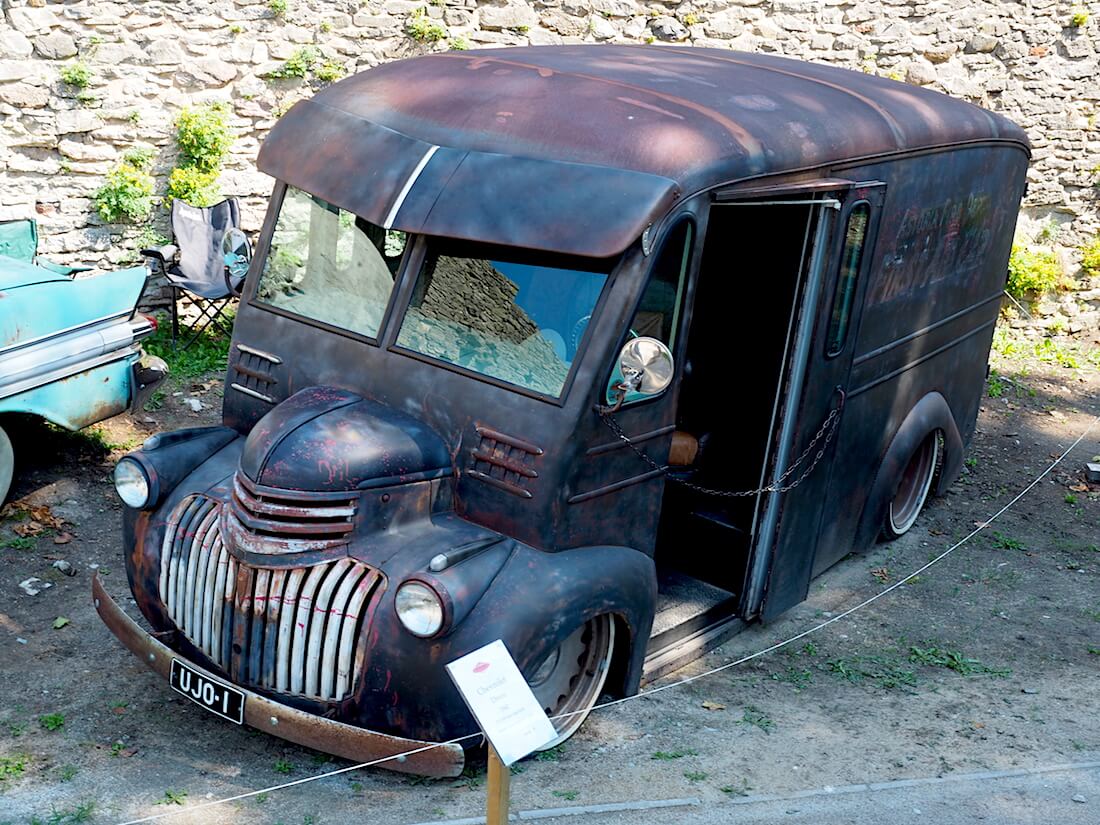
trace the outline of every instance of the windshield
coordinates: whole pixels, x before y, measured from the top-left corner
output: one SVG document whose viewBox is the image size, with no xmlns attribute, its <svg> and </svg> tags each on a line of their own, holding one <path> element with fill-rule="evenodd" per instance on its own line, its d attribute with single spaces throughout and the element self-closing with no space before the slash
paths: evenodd
<svg viewBox="0 0 1100 825">
<path fill-rule="evenodd" d="M 612 261 L 493 251 L 491 259 L 485 249 L 471 244 L 452 244 L 446 248 L 430 249 L 420 272 L 396 342 L 399 346 L 545 395 L 560 396 L 597 301 L 606 282 Z"/>
<path fill-rule="evenodd" d="M 404 233 L 384 230 L 299 189 L 287 187 L 256 293 L 257 301 L 372 338 L 376 336 L 392 289 L 405 243 Z"/>
</svg>

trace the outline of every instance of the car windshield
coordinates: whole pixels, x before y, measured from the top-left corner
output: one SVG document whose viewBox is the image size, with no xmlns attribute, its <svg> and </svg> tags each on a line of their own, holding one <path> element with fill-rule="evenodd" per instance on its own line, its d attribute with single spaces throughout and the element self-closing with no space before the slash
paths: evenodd
<svg viewBox="0 0 1100 825">
<path fill-rule="evenodd" d="M 404 233 L 385 230 L 303 191 L 288 186 L 282 203 L 256 293 L 256 299 L 271 306 L 372 338 L 376 336 L 389 298 L 405 244 Z"/>
<path fill-rule="evenodd" d="M 479 248 L 475 245 L 454 243 L 444 246 L 437 243 L 430 248 L 419 275 L 396 342 L 399 346 L 538 393 L 559 397 L 613 262 Z"/>
</svg>

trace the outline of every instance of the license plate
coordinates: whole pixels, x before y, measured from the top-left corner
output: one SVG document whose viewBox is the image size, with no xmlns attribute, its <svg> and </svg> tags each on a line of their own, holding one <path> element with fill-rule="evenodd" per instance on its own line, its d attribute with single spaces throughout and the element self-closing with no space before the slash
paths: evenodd
<svg viewBox="0 0 1100 825">
<path fill-rule="evenodd" d="M 171 687 L 197 704 L 215 714 L 238 724 L 243 724 L 244 692 L 211 679 L 200 673 L 178 659 L 173 659 L 171 664 L 170 683 Z"/>
</svg>

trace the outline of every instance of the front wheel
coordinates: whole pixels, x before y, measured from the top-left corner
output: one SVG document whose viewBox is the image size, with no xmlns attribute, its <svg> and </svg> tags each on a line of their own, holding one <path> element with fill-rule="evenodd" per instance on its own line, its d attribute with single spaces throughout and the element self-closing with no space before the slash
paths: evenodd
<svg viewBox="0 0 1100 825">
<path fill-rule="evenodd" d="M 528 681 L 536 697 L 550 718 L 558 735 L 540 750 L 547 750 L 565 741 L 577 731 L 599 699 L 611 664 L 614 646 L 615 624 L 611 615 L 604 614 L 585 623 L 564 640 L 540 665 Z"/>
<path fill-rule="evenodd" d="M 0 427 L 0 505 L 5 501 L 9 492 L 13 476 L 14 464 L 14 451 L 10 439 L 4 430 Z"/>
<path fill-rule="evenodd" d="M 896 492 L 889 505 L 883 528 L 883 537 L 889 540 L 902 536 L 913 526 L 927 498 L 940 458 L 940 440 L 938 432 L 931 432 L 921 443 L 910 458 L 903 472 Z"/>
</svg>

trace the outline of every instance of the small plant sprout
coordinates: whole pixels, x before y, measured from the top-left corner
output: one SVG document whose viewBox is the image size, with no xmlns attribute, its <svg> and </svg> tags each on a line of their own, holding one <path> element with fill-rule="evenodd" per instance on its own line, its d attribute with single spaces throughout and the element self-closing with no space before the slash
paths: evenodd
<svg viewBox="0 0 1100 825">
<path fill-rule="evenodd" d="M 163 798 L 154 803 L 160 805 L 176 805 L 181 806 L 185 803 L 188 793 L 187 791 L 169 789 L 165 791 Z"/>
<path fill-rule="evenodd" d="M 553 790 L 552 795 L 556 797 L 571 801 L 575 800 L 579 795 L 579 791 L 573 790 Z"/>
<path fill-rule="evenodd" d="M 77 61 L 63 67 L 60 71 L 60 78 L 67 85 L 77 90 L 85 90 L 89 85 L 92 78 L 92 72 L 88 65 L 82 61 Z"/>
<path fill-rule="evenodd" d="M 447 38 L 447 29 L 439 22 L 429 17 L 426 8 L 421 7 L 414 10 L 407 21 L 405 29 L 409 37 L 418 42 L 425 43 L 434 43 Z"/>
<path fill-rule="evenodd" d="M 1070 26 L 1074 28 L 1082 28 L 1086 26 L 1089 20 L 1089 15 L 1088 11 L 1082 8 L 1075 8 L 1071 15 L 1070 22 Z"/>
<path fill-rule="evenodd" d="M 287 0 L 268 0 L 267 7 L 273 17 L 280 18 L 285 17 L 288 10 L 288 5 Z"/>
<path fill-rule="evenodd" d="M 63 714 L 59 713 L 52 713 L 39 716 L 39 723 L 42 728 L 48 731 L 53 732 L 61 729 L 65 723 L 65 718 Z"/>
<path fill-rule="evenodd" d="M 294 765 L 289 761 L 285 759 L 277 759 L 273 767 L 275 772 L 283 774 L 289 774 L 294 770 Z"/>
</svg>

